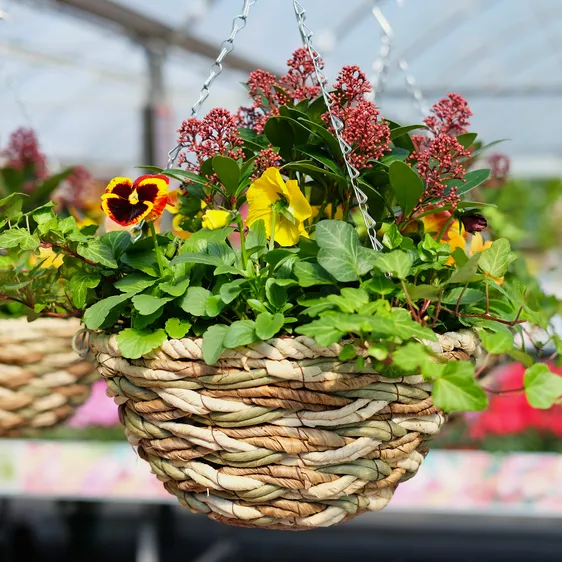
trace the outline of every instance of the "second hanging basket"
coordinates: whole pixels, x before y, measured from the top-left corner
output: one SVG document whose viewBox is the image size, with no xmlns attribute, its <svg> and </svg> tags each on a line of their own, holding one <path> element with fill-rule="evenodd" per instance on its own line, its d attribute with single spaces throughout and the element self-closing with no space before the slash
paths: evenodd
<svg viewBox="0 0 562 562">
<path fill-rule="evenodd" d="M 280 338 L 226 352 L 215 366 L 204 364 L 200 339 L 168 340 L 158 351 L 138 360 L 123 359 L 112 336 L 94 334 L 90 340 L 100 371 L 120 407 L 120 416 L 128 438 L 171 494 L 176 495 L 182 505 L 226 524 L 275 529 L 302 530 L 338 524 L 367 511 L 378 511 L 388 504 L 398 484 L 415 475 L 427 451 L 426 440 L 438 433 L 446 417 L 432 404 L 431 387 L 420 375 L 392 379 L 382 377 L 367 366 L 357 371 L 355 361 L 343 362 L 337 359 L 342 346 L 320 347 L 310 337 Z M 441 335 L 436 351 L 448 360 L 468 359 L 478 353 L 477 341 L 471 331 Z"/>
<path fill-rule="evenodd" d="M 24 318 L 0 320 L 0 437 L 14 437 L 34 434 L 38 430 L 57 425 L 68 419 L 83 402 L 89 397 L 92 383 L 100 378 L 93 364 L 79 357 L 72 348 L 72 338 L 81 325 L 77 319 L 43 318 L 30 323 Z"/>
</svg>

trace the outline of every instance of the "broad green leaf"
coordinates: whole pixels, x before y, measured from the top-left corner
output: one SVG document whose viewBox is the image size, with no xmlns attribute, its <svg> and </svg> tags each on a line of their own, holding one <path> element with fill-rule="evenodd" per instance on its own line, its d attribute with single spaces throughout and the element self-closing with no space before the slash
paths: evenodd
<svg viewBox="0 0 562 562">
<path fill-rule="evenodd" d="M 312 262 L 301 262 L 294 263 L 293 272 L 297 278 L 301 287 L 309 287 L 317 285 L 335 285 L 335 279 L 322 267 L 318 263 Z"/>
<path fill-rule="evenodd" d="M 191 323 L 185 319 L 173 318 L 169 318 L 166 322 L 165 329 L 170 338 L 177 339 L 181 339 L 185 337 L 189 331 L 191 327 Z"/>
<path fill-rule="evenodd" d="M 275 314 L 273 315 L 267 312 L 263 312 L 257 315 L 255 323 L 255 331 L 258 337 L 264 341 L 269 339 L 279 332 L 279 331 L 283 326 L 284 322 L 284 318 L 282 314 Z"/>
<path fill-rule="evenodd" d="M 384 273 L 389 273 L 395 277 L 402 280 L 406 279 L 411 272 L 412 271 L 413 261 L 411 254 L 400 250 L 396 250 L 384 254 L 380 254 L 375 263 L 375 267 Z"/>
<path fill-rule="evenodd" d="M 424 184 L 421 178 L 410 166 L 403 162 L 399 161 L 394 161 L 389 168 L 389 175 L 390 183 L 394 191 L 397 200 L 405 216 L 409 216 L 418 202 L 424 191 Z"/>
<path fill-rule="evenodd" d="M 336 174 L 341 175 L 342 171 L 340 167 L 332 160 L 329 154 L 317 146 L 315 145 L 301 145 L 295 147 L 296 150 L 303 153 L 324 165 L 327 168 Z"/>
<path fill-rule="evenodd" d="M 212 162 L 213 168 L 219 179 L 226 189 L 229 195 L 235 195 L 240 179 L 240 168 L 238 164 L 234 159 L 222 155 L 213 156 Z"/>
<path fill-rule="evenodd" d="M 338 359 L 342 361 L 349 361 L 356 358 L 357 354 L 355 346 L 352 344 L 345 344 L 340 352 L 338 356 Z"/>
<path fill-rule="evenodd" d="M 396 224 L 392 224 L 388 230 L 384 233 L 382 242 L 389 250 L 393 250 L 400 247 L 404 237 L 400 233 Z"/>
<path fill-rule="evenodd" d="M 316 229 L 316 241 L 319 247 L 317 259 L 319 264 L 338 281 L 343 282 L 358 281 L 359 277 L 371 271 L 377 255 L 375 251 L 360 246 L 358 234 L 352 226 L 346 222 L 334 220 L 325 220 L 318 223 Z"/>
<path fill-rule="evenodd" d="M 483 271 L 487 273 L 492 277 L 501 277 L 505 274 L 510 263 L 511 263 L 517 259 L 516 255 L 511 250 L 510 244 L 508 240 L 504 238 L 501 238 L 493 242 L 492 246 L 481 253 L 479 262 L 479 266 Z"/>
<path fill-rule="evenodd" d="M 189 277 L 184 279 L 173 283 L 169 282 L 160 283 L 159 286 L 160 290 L 174 297 L 179 297 L 183 295 L 186 291 L 190 283 Z"/>
<path fill-rule="evenodd" d="M 457 136 L 457 140 L 464 148 L 468 148 L 473 144 L 476 139 L 477 135 L 477 133 L 465 133 Z"/>
<path fill-rule="evenodd" d="M 156 279 L 150 276 L 140 272 L 134 272 L 115 282 L 114 286 L 121 292 L 132 294 L 137 294 L 152 286 L 156 283 Z"/>
<path fill-rule="evenodd" d="M 160 275 L 157 260 L 154 251 L 150 250 L 146 250 L 144 251 L 126 252 L 121 256 L 120 261 L 125 264 L 133 268 L 143 272 L 153 277 L 160 277 Z"/>
<path fill-rule="evenodd" d="M 221 295 L 213 295 L 207 299 L 205 311 L 207 316 L 213 318 L 219 315 L 222 311 L 225 305 L 220 296 Z"/>
<path fill-rule="evenodd" d="M 227 348 L 234 348 L 251 344 L 255 342 L 259 339 L 255 330 L 255 322 L 250 320 L 240 320 L 232 323 L 228 328 L 224 336 L 223 345 Z"/>
<path fill-rule="evenodd" d="M 113 231 L 104 235 L 101 239 L 103 243 L 111 248 L 113 256 L 117 260 L 119 260 L 125 251 L 128 249 L 132 242 L 130 233 L 126 231 Z"/>
<path fill-rule="evenodd" d="M 466 173 L 464 180 L 452 180 L 447 183 L 447 188 L 445 191 L 445 195 L 450 192 L 451 187 L 457 187 L 457 195 L 462 196 L 474 189 L 486 181 L 490 177 L 491 169 L 479 169 Z"/>
<path fill-rule="evenodd" d="M 441 292 L 441 288 L 437 286 L 425 284 L 415 285 L 408 283 L 406 285 L 406 289 L 410 298 L 414 302 L 421 299 L 433 301 L 438 300 L 439 296 Z"/>
<path fill-rule="evenodd" d="M 203 340 L 202 349 L 204 361 L 208 364 L 211 365 L 216 363 L 225 349 L 223 342 L 226 333 L 228 329 L 228 326 L 219 324 L 209 327 L 203 336 Z"/>
<path fill-rule="evenodd" d="M 248 282 L 244 279 L 237 279 L 221 286 L 220 291 L 220 296 L 224 303 L 228 304 L 235 300 L 241 293 L 244 289 Z"/>
<path fill-rule="evenodd" d="M 73 274 L 69 281 L 69 287 L 72 294 L 72 300 L 74 305 L 79 309 L 83 309 L 86 303 L 88 290 L 96 287 L 100 284 L 101 276 L 97 273 L 78 272 L 78 273 Z"/>
<path fill-rule="evenodd" d="M 251 250 L 253 248 L 265 248 L 267 244 L 267 238 L 266 233 L 265 224 L 263 220 L 258 220 L 251 225 L 249 229 L 248 234 L 246 237 L 246 246 L 247 250 Z"/>
<path fill-rule="evenodd" d="M 392 308 L 391 318 L 394 324 L 394 335 L 396 335 L 402 339 L 415 338 L 433 341 L 437 341 L 437 336 L 430 328 L 422 327 L 420 324 L 413 320 L 410 314 L 406 309 L 398 308 Z"/>
<path fill-rule="evenodd" d="M 122 304 L 131 298 L 131 294 L 120 295 L 112 296 L 97 302 L 86 310 L 83 319 L 86 326 L 91 330 L 95 330 L 101 327 L 104 323 L 107 317 L 116 310 L 120 310 Z"/>
<path fill-rule="evenodd" d="M 158 297 L 150 295 L 141 294 L 133 297 L 132 302 L 135 308 L 141 315 L 145 316 L 153 314 L 166 304 L 172 300 L 172 297 Z"/>
<path fill-rule="evenodd" d="M 0 235 L 0 247 L 5 249 L 18 248 L 23 251 L 33 250 L 34 251 L 38 249 L 40 245 L 39 236 L 30 234 L 26 229 L 14 228 L 6 231 Z"/>
<path fill-rule="evenodd" d="M 118 264 L 114 256 L 112 248 L 108 245 L 104 244 L 100 239 L 93 239 L 85 243 L 78 244 L 77 253 L 84 258 L 99 265 L 113 269 L 118 267 Z"/>
<path fill-rule="evenodd" d="M 404 345 L 397 348 L 392 354 L 392 361 L 397 367 L 405 371 L 415 374 L 420 369 L 423 371 L 426 365 L 435 360 L 433 355 L 426 346 L 418 342 L 409 342 Z"/>
<path fill-rule="evenodd" d="M 287 291 L 284 286 L 278 283 L 278 281 L 283 281 L 279 279 L 269 278 L 266 282 L 266 297 L 270 304 L 277 309 L 279 309 L 285 305 L 287 301 L 288 297 Z"/>
<path fill-rule="evenodd" d="M 200 264 L 211 265 L 217 267 L 223 265 L 224 261 L 220 257 L 213 255 L 198 253 L 185 252 L 187 253 L 182 253 L 177 256 L 172 260 L 171 265 L 174 266 L 181 263 Z"/>
<path fill-rule="evenodd" d="M 463 361 L 449 361 L 443 371 L 442 375 L 434 381 L 432 397 L 435 405 L 447 412 L 454 411 L 477 411 L 485 409 L 488 403 L 487 397 L 484 391 L 477 383 L 474 378 L 474 367 L 471 362 Z"/>
<path fill-rule="evenodd" d="M 536 364 L 526 369 L 524 377 L 524 384 L 526 396 L 529 404 L 535 408 L 544 409 L 548 409 L 557 401 L 562 397 L 562 376 L 556 374 L 551 372 L 547 365 L 543 364 Z"/>
<path fill-rule="evenodd" d="M 263 312 L 267 312 L 267 309 L 265 305 L 260 301 L 256 299 L 247 299 L 247 304 L 254 310 L 259 313 Z"/>
<path fill-rule="evenodd" d="M 180 307 L 186 312 L 195 316 L 204 316 L 206 313 L 206 307 L 207 301 L 212 295 L 212 293 L 206 289 L 202 287 L 190 286 L 187 290 L 186 294 L 180 302 Z"/>
<path fill-rule="evenodd" d="M 164 311 L 162 306 L 154 312 L 150 314 L 146 315 L 141 315 L 136 309 L 133 313 L 131 327 L 139 330 L 150 329 L 154 329 L 154 325 L 158 319 L 162 316 Z"/>
<path fill-rule="evenodd" d="M 132 328 L 126 328 L 117 335 L 117 344 L 123 356 L 130 359 L 137 359 L 147 355 L 162 345 L 168 338 L 165 330 L 159 329 L 155 331 L 147 330 L 140 330 Z"/>
<path fill-rule="evenodd" d="M 444 294 L 442 300 L 443 304 L 452 304 L 457 305 L 457 303 L 463 305 L 475 303 L 485 299 L 485 292 L 472 288 L 455 287 Z"/>
<path fill-rule="evenodd" d="M 283 151 L 288 151 L 293 148 L 295 140 L 294 132 L 288 119 L 283 117 L 270 117 L 267 121 L 264 128 L 264 133 L 273 146 L 278 147 Z"/>
<path fill-rule="evenodd" d="M 235 230 L 231 227 L 225 227 L 225 228 L 213 230 L 201 230 L 192 234 L 189 239 L 185 240 L 182 247 L 182 253 L 187 252 L 204 252 L 210 243 L 217 242 L 224 242 L 229 234 L 230 234 Z"/>
<path fill-rule="evenodd" d="M 481 329 L 479 336 L 483 346 L 490 354 L 503 354 L 511 352 L 514 347 L 514 338 L 512 333 L 508 331 L 489 332 Z"/>
<path fill-rule="evenodd" d="M 396 139 L 414 130 L 423 129 L 427 129 L 426 125 L 418 124 L 414 124 L 416 125 L 400 126 L 391 128 L 390 135 L 390 140 Z"/>
</svg>

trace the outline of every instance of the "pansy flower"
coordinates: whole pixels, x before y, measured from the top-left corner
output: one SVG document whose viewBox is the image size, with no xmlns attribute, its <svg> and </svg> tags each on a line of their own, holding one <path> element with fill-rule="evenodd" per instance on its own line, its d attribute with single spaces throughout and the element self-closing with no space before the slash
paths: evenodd
<svg viewBox="0 0 562 562">
<path fill-rule="evenodd" d="M 137 224 L 143 220 L 152 221 L 158 218 L 164 210 L 168 202 L 168 189 L 169 179 L 165 175 L 144 175 L 134 180 L 124 177 L 116 177 L 111 180 L 102 196 L 102 208 L 109 218 L 122 226 L 129 226 Z"/>
</svg>

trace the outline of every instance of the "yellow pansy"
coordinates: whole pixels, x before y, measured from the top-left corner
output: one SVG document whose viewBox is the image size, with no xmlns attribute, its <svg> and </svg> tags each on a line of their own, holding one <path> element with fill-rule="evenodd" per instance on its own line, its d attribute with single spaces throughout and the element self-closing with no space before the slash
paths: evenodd
<svg viewBox="0 0 562 562">
<path fill-rule="evenodd" d="M 37 264 L 38 262 L 42 262 L 40 267 L 44 269 L 52 267 L 59 268 L 63 265 L 63 255 L 55 253 L 52 248 L 45 248 L 41 247 L 39 250 L 39 255 L 33 254 L 30 258 L 30 264 L 33 265 Z"/>
<path fill-rule="evenodd" d="M 466 232 L 461 222 L 456 220 L 447 227 L 440 241 L 449 244 L 451 253 L 456 249 L 459 248 L 466 252 Z M 447 211 L 443 211 L 423 216 L 420 219 L 424 226 L 424 231 L 436 238 L 450 219 L 451 213 Z M 453 265 L 455 262 L 452 256 L 447 260 L 446 265 Z"/>
<path fill-rule="evenodd" d="M 249 210 L 246 222 L 250 227 L 255 221 L 264 220 L 267 237 L 271 237 L 273 206 L 279 202 L 286 202 L 288 211 L 294 218 L 294 223 L 282 214 L 278 214 L 275 218 L 275 226 L 274 239 L 280 246 L 292 246 L 296 244 L 301 236 L 309 237 L 304 227 L 304 221 L 312 216 L 312 208 L 301 191 L 296 180 L 284 181 L 278 169 L 270 166 L 261 176 L 252 183 L 247 193 L 247 201 Z"/>
<path fill-rule="evenodd" d="M 229 225 L 232 219 L 230 211 L 218 210 L 207 210 L 204 214 L 202 218 L 202 227 L 211 230 L 222 228 Z"/>
</svg>

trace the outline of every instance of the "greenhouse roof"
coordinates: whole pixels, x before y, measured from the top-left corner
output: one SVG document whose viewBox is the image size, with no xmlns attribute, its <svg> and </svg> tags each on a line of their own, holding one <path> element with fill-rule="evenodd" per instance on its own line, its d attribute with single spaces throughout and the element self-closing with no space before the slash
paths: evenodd
<svg viewBox="0 0 562 562">
<path fill-rule="evenodd" d="M 158 138 L 163 161 L 166 150 L 174 145 L 174 129 L 189 115 L 214 56 L 231 31 L 232 18 L 242 10 L 242 0 L 0 0 L 0 108 L 0 143 L 4 145 L 10 132 L 19 126 L 34 126 L 49 158 L 67 163 L 83 163 L 108 172 L 125 172 L 141 160 L 143 109 L 150 93 L 146 49 L 153 52 L 167 45 L 164 72 L 166 105 L 162 105 Z M 384 116 L 404 122 L 419 122 L 421 117 L 398 63 L 406 61 L 408 78 L 415 78 L 426 108 L 452 90 L 465 95 L 474 113 L 472 127 L 486 143 L 496 139 L 511 139 L 497 148 L 511 156 L 514 172 L 527 175 L 560 175 L 562 171 L 562 138 L 558 129 L 562 119 L 562 3 L 558 0 L 381 0 L 378 4 L 393 32 L 385 90 L 376 96 Z M 252 6 L 246 27 L 239 32 L 232 56 L 226 58 L 225 71 L 215 83 L 201 113 L 218 104 L 233 110 L 246 102 L 246 93 L 239 83 L 247 77 L 248 69 L 260 67 L 283 73 L 285 61 L 301 42 L 291 1 L 259 0 Z M 341 65 L 357 64 L 371 75 L 374 62 L 379 58 L 382 30 L 372 13 L 373 0 L 303 0 L 316 47 L 326 59 L 327 76 L 332 81 Z"/>
</svg>

